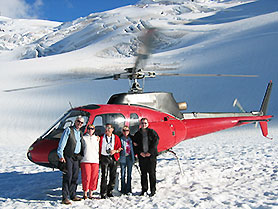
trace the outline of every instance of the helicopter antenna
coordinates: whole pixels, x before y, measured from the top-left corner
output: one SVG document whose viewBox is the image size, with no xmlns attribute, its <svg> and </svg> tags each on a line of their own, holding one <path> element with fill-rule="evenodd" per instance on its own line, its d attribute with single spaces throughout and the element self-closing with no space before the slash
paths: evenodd
<svg viewBox="0 0 278 209">
<path fill-rule="evenodd" d="M 73 109 L 72 103 L 69 101 L 69 106 L 70 104 L 71 109 Z"/>
</svg>

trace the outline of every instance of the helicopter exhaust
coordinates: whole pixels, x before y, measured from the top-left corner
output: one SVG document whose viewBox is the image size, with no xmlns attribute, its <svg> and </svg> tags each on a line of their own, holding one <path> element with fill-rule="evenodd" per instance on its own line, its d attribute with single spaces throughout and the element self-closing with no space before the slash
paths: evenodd
<svg viewBox="0 0 278 209">
<path fill-rule="evenodd" d="M 186 102 L 179 102 L 178 104 L 177 102 L 179 110 L 187 110 L 187 106 L 188 107 Z"/>
</svg>

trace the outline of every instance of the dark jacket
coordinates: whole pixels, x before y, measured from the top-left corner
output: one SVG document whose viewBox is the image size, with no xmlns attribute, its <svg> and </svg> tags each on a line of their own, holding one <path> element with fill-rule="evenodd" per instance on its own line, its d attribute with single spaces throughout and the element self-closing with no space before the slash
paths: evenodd
<svg viewBox="0 0 278 209">
<path fill-rule="evenodd" d="M 68 157 L 72 157 L 74 156 L 74 152 L 76 145 L 76 141 L 74 133 L 73 127 L 70 127 L 70 133 L 69 137 L 67 141 L 67 143 L 64 149 L 64 155 Z M 84 145 L 85 145 L 82 132 L 80 130 L 81 144 L 81 150 L 79 154 L 83 157 L 84 155 Z"/>
<path fill-rule="evenodd" d="M 153 129 L 147 128 L 148 142 L 149 151 L 148 151 L 152 156 L 156 156 L 158 155 L 157 146 L 159 141 L 159 137 L 157 133 Z M 142 128 L 140 128 L 135 134 L 133 138 L 133 143 L 134 141 L 137 145 L 138 146 L 134 146 L 135 153 L 139 156 L 142 151 L 143 153 L 143 141 Z"/>
</svg>

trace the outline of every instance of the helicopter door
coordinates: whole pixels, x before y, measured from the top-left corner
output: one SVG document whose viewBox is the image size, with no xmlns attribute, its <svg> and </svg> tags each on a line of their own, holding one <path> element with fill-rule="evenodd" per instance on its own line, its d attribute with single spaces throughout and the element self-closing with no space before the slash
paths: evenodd
<svg viewBox="0 0 278 209">
<path fill-rule="evenodd" d="M 176 140 L 176 135 L 177 135 L 174 123 L 172 120 L 169 120 L 169 117 L 165 117 L 164 119 L 164 123 L 166 126 L 170 131 L 170 136 L 172 139 L 174 143 Z"/>
</svg>

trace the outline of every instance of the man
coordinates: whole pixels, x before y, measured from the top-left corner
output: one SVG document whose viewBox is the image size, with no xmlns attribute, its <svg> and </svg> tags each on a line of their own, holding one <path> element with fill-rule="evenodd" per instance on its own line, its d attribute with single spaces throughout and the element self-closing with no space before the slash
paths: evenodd
<svg viewBox="0 0 278 209">
<path fill-rule="evenodd" d="M 140 195 L 142 196 L 147 192 L 148 188 L 148 183 L 147 174 L 149 174 L 150 188 L 151 193 L 150 196 L 154 196 L 156 192 L 156 171 L 157 157 L 158 153 L 157 148 L 159 137 L 157 133 L 152 129 L 148 128 L 149 124 L 147 118 L 142 118 L 141 121 L 141 128 L 135 133 L 134 138 L 134 143 L 135 149 L 139 159 L 139 165 L 141 172 L 141 183 L 142 191 Z"/>
<path fill-rule="evenodd" d="M 121 146 L 121 142 L 118 136 L 114 134 L 113 133 L 114 129 L 112 125 L 110 124 L 106 124 L 105 133 L 100 139 L 100 156 L 101 178 L 101 186 L 100 191 L 101 197 L 102 199 L 106 199 L 108 197 L 113 197 L 112 192 L 115 185 L 116 178 L 117 162 L 120 156 L 120 151 L 122 150 Z M 109 183 L 107 186 L 107 179 L 109 175 Z"/>
<path fill-rule="evenodd" d="M 57 151 L 58 156 L 61 163 L 65 163 L 67 172 L 63 173 L 62 192 L 62 203 L 68 205 L 72 204 L 68 198 L 69 196 L 72 201 L 79 201 L 82 199 L 78 197 L 77 198 L 76 194 L 80 160 L 82 159 L 84 148 L 84 141 L 82 133 L 80 130 L 84 122 L 84 118 L 82 116 L 78 116 L 75 120 L 74 126 L 68 127 L 65 129 L 60 139 Z"/>
</svg>

